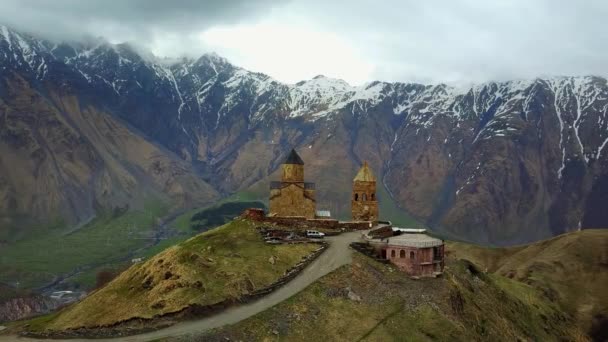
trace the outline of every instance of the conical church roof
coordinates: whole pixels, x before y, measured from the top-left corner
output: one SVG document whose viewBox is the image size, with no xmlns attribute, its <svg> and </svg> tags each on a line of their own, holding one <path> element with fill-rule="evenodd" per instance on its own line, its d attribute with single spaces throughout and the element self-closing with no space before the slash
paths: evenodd
<svg viewBox="0 0 608 342">
<path fill-rule="evenodd" d="M 295 150 L 296 149 L 292 149 L 289 155 L 285 161 L 284 164 L 289 164 L 304 165 L 304 163 L 300 156 L 299 156 Z"/>
<path fill-rule="evenodd" d="M 372 172 L 370 166 L 369 168 L 368 164 L 366 160 L 363 165 L 359 171 L 358 172 L 354 179 L 354 181 L 368 181 L 366 182 L 376 181 L 376 179 Z"/>
</svg>

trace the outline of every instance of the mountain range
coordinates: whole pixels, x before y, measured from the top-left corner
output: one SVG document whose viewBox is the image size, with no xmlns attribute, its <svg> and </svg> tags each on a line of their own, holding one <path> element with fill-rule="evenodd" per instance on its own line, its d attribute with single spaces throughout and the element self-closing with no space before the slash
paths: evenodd
<svg viewBox="0 0 608 342">
<path fill-rule="evenodd" d="M 608 84 L 603 77 L 556 77 L 486 83 L 465 87 L 375 81 L 359 86 L 323 76 L 292 84 L 281 83 L 268 76 L 241 68 L 215 54 L 206 54 L 197 59 L 162 60 L 132 44 L 112 44 L 100 38 L 73 42 L 54 42 L 0 26 L 0 237 L 20 233 L 26 227 L 58 222 L 71 225 L 85 222 L 101 212 L 117 213 L 137 207 L 150 198 L 162 200 L 177 208 L 204 205 L 235 192 L 250 191 L 265 195 L 268 183 L 289 151 L 295 147 L 306 162 L 306 176 L 317 183 L 318 204 L 340 217 L 348 217 L 352 176 L 365 159 L 379 178 L 379 200 L 392 200 L 413 217 L 447 237 L 486 244 L 509 245 L 533 241 L 576 229 L 608 227 L 608 213 L 603 209 L 608 196 Z"/>
</svg>

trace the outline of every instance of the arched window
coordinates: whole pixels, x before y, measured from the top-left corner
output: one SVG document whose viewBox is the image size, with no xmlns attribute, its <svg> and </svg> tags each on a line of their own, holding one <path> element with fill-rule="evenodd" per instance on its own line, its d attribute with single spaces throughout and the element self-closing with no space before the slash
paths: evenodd
<svg viewBox="0 0 608 342">
<path fill-rule="evenodd" d="M 355 201 L 359 201 L 358 200 L 359 195 L 356 193 L 355 192 L 354 199 Z"/>
<path fill-rule="evenodd" d="M 375 199 L 375 193 L 372 193 L 371 196 L 371 200 L 374 201 Z"/>
<path fill-rule="evenodd" d="M 395 258 L 396 257 L 396 253 L 395 250 L 391 250 L 391 258 Z"/>
<path fill-rule="evenodd" d="M 415 254 L 412 250 L 410 253 L 410 259 L 413 260 L 415 259 Z"/>
<path fill-rule="evenodd" d="M 400 250 L 400 258 L 405 258 L 405 254 L 406 254 L 404 250 Z"/>
<path fill-rule="evenodd" d="M 362 196 L 362 201 L 367 201 L 367 195 L 364 193 Z"/>
</svg>

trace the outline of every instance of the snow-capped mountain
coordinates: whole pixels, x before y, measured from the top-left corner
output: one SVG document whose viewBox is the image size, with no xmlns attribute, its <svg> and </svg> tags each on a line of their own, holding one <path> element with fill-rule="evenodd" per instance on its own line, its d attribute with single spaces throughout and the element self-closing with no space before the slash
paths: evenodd
<svg viewBox="0 0 608 342">
<path fill-rule="evenodd" d="M 448 234 L 475 241 L 505 244 L 527 241 L 578 228 L 608 226 L 608 216 L 600 207 L 608 191 L 608 86 L 605 79 L 598 77 L 567 77 L 487 83 L 466 88 L 408 83 L 372 82 L 354 87 L 344 81 L 320 76 L 294 84 L 283 84 L 266 75 L 242 69 L 214 54 L 206 54 L 197 59 L 162 60 L 129 44 L 111 44 L 101 39 L 72 43 L 53 43 L 0 27 L 0 97 L 5 105 L 3 115 L 16 106 L 9 101 L 17 84 L 24 83 L 61 113 L 94 109 L 123 124 L 129 132 L 175 154 L 216 190 L 224 194 L 259 186 L 275 170 L 284 154 L 294 145 L 311 165 L 307 171 L 320 185 L 320 201 L 335 212 L 344 214 L 348 212 L 350 175 L 363 160 L 369 160 L 389 194 L 402 207 L 419 219 Z M 0 136 L 4 148 L 11 150 L 10 138 L 14 131 Z M 70 119 L 60 123 L 79 133 L 79 124 Z M 100 143 L 85 134 L 76 134 L 96 147 Z M 14 116 L 12 126 L 33 124 Z M 16 200 L 16 207 L 26 210 L 29 206 Z M 57 153 L 52 143 L 47 153 Z M 343 170 L 343 175 L 333 175 L 336 169 Z"/>
</svg>

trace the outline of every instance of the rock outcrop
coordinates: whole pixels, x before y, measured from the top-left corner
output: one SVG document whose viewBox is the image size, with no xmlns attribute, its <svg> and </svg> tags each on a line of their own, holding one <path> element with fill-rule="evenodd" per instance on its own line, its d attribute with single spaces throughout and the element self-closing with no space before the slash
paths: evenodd
<svg viewBox="0 0 608 342">
<path fill-rule="evenodd" d="M 61 304 L 61 302 L 47 297 L 39 296 L 30 296 L 32 297 L 14 298 L 0 304 L 0 322 L 11 321 L 17 320 L 48 313 L 58 308 Z"/>
</svg>

